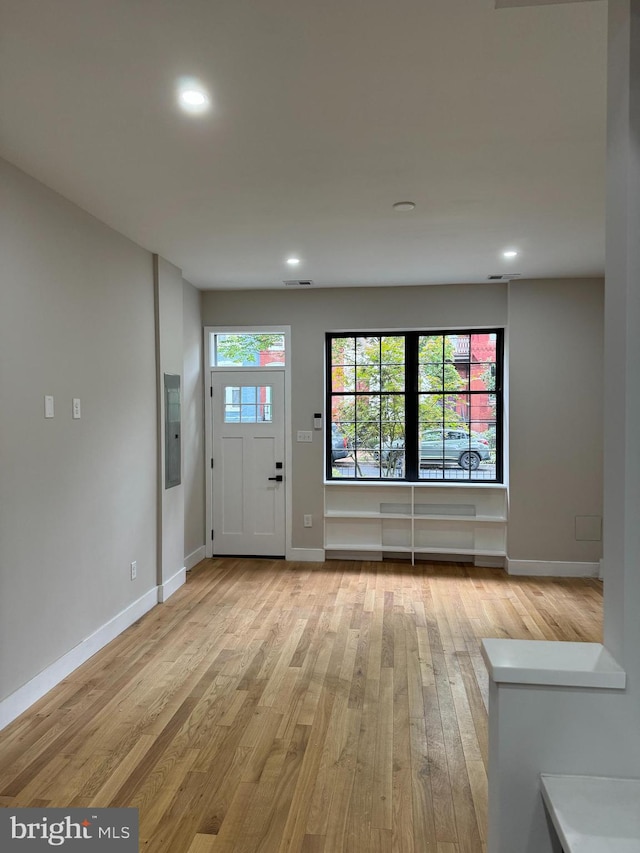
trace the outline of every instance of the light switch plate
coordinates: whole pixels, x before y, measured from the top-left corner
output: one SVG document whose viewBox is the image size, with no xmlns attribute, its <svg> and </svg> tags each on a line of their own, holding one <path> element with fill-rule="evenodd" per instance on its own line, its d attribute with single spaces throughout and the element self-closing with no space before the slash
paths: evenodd
<svg viewBox="0 0 640 853">
<path fill-rule="evenodd" d="M 46 395 L 44 399 L 45 418 L 54 418 L 54 397 L 50 395 Z"/>
<path fill-rule="evenodd" d="M 312 431 L 300 430 L 297 433 L 297 442 L 312 442 L 313 438 Z"/>
<path fill-rule="evenodd" d="M 73 419 L 81 419 L 81 402 L 79 398 L 73 398 L 72 407 L 72 415 Z"/>
</svg>

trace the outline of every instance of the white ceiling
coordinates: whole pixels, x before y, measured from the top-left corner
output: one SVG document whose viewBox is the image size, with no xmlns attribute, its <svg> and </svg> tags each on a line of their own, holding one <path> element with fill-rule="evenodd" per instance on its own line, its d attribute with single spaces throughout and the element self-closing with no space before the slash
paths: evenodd
<svg viewBox="0 0 640 853">
<path fill-rule="evenodd" d="M 600 276 L 604 266 L 604 206 L 606 10 L 605 0 L 496 10 L 490 0 L 0 0 L 0 154 L 127 236 L 182 268 L 187 279 L 200 288 L 283 287 L 282 279 L 310 278 L 320 287 L 484 282 L 489 274 L 517 272 L 527 277 Z M 175 85 L 182 75 L 196 76 L 210 89 L 214 107 L 205 117 L 186 116 L 175 104 Z M 413 213 L 393 213 L 392 204 L 405 199 L 417 203 Z M 522 254 L 514 261 L 503 260 L 501 250 L 514 247 Z M 294 271 L 283 262 L 293 253 L 304 261 Z"/>
</svg>

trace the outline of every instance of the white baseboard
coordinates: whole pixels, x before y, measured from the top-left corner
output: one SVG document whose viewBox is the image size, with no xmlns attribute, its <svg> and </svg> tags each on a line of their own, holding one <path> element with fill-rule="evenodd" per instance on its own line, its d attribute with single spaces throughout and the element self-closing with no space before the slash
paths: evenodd
<svg viewBox="0 0 640 853">
<path fill-rule="evenodd" d="M 598 578 L 600 566 L 598 562 L 573 562 L 551 561 L 517 560 L 507 558 L 507 572 L 512 575 L 533 576 L 572 577 L 587 577 Z"/>
<path fill-rule="evenodd" d="M 185 557 L 185 567 L 186 571 L 190 570 L 194 567 L 201 561 L 206 558 L 206 550 L 204 545 L 203 545 Z"/>
<path fill-rule="evenodd" d="M 158 601 L 158 588 L 154 587 L 102 626 L 96 631 L 20 688 L 0 702 L 0 729 L 4 728 L 71 673 L 155 606 Z"/>
<path fill-rule="evenodd" d="M 163 603 L 183 585 L 186 583 L 186 569 L 184 566 L 170 578 L 157 588 L 158 595 L 157 599 L 159 603 Z"/>
<path fill-rule="evenodd" d="M 325 558 L 325 552 L 323 548 L 290 548 L 286 555 L 286 559 L 291 561 L 310 562 L 324 562 Z"/>
</svg>

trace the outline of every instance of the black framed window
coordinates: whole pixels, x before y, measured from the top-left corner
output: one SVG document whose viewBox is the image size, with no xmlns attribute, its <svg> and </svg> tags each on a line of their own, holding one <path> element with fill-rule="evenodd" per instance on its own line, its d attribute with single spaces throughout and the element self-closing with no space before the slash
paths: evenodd
<svg viewBox="0 0 640 853">
<path fill-rule="evenodd" d="M 502 443 L 503 333 L 501 329 L 482 330 L 327 334 L 327 422 L 331 424 L 326 436 L 327 478 L 357 480 L 399 479 L 412 481 L 503 482 Z"/>
</svg>

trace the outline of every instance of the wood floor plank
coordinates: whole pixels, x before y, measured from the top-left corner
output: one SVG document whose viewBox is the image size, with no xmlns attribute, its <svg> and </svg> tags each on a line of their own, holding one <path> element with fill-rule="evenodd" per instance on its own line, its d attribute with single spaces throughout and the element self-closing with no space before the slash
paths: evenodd
<svg viewBox="0 0 640 853">
<path fill-rule="evenodd" d="M 155 739 L 152 735 L 143 735 L 132 749 L 105 779 L 104 783 L 95 793 L 91 805 L 98 806 L 105 802 L 110 802 L 115 793 L 119 790 L 141 760 L 154 743 Z"/>
<path fill-rule="evenodd" d="M 369 832 L 372 824 L 372 795 L 376 739 L 376 721 L 379 687 L 379 681 L 375 676 L 378 672 L 368 667 L 366 679 L 357 749 L 355 778 L 357 782 L 353 787 L 350 800 L 346 832 L 348 849 L 358 853 L 367 853 Z"/>
<path fill-rule="evenodd" d="M 392 831 L 393 824 L 393 727 L 394 723 L 393 708 L 394 687 L 393 682 L 393 668 L 383 666 L 380 671 L 380 681 L 378 699 L 376 736 L 372 796 L 372 835 L 376 836 L 378 846 L 384 836 L 373 833 L 373 829 Z"/>
<path fill-rule="evenodd" d="M 315 564 L 253 559 L 219 558 L 204 561 L 188 574 L 187 584 L 84 664 L 0 734 L 0 807 L 132 806 L 140 809 L 141 847 L 149 853 L 423 853 L 486 853 L 488 677 L 479 651 L 481 637 L 601 641 L 603 585 L 597 580 L 509 577 L 501 570 L 457 564 L 335 561 Z"/>
<path fill-rule="evenodd" d="M 323 836 L 311 835 L 305 835 L 300 849 L 300 853 L 325 853 L 325 839 Z"/>
<path fill-rule="evenodd" d="M 340 734 L 340 742 L 339 753 L 335 763 L 336 769 L 331 780 L 331 795 L 326 817 L 326 836 L 325 847 L 327 851 L 349 851 L 347 840 L 347 822 L 356 773 L 356 761 L 358 740 L 362 713 L 360 709 L 354 709 L 347 707 L 344 714 L 344 730 Z"/>
<path fill-rule="evenodd" d="M 335 697 L 325 690 L 319 699 L 313 728 L 308 727 L 309 739 L 304 754 L 297 784 L 295 788 L 291 804 L 278 849 L 279 853 L 293 853 L 300 850 L 306 833 L 306 827 L 319 765 L 322 757 L 322 748 L 331 717 Z"/>
<path fill-rule="evenodd" d="M 410 721 L 411 786 L 413 826 L 414 846 L 417 851 L 428 850 L 434 847 L 436 839 L 435 816 L 435 809 L 432 790 L 430 782 L 430 762 L 425 720 L 413 717 Z"/>
<path fill-rule="evenodd" d="M 348 736 L 347 725 L 348 695 L 336 694 L 319 765 L 317 770 L 315 783 L 310 805 L 306 828 L 307 834 L 322 836 L 326 835 L 330 806 L 334 794 L 336 778 L 339 774 L 339 768 L 347 762 L 343 749 L 346 745 Z"/>
<path fill-rule="evenodd" d="M 139 809 L 140 819 L 140 846 L 158 851 L 167 849 L 174 827 L 167 819 L 168 812 L 176 795 L 183 787 L 198 756 L 197 750 L 189 750 L 182 755 L 168 754 L 155 766 L 152 774 L 148 777 L 130 804 Z M 148 840 L 153 840 L 153 844 L 147 844 Z M 198 781 L 202 786 L 203 780 Z"/>
<path fill-rule="evenodd" d="M 482 842 L 486 843 L 487 835 L 488 798 L 487 781 L 487 776 L 485 766 L 482 761 L 472 761 L 467 763 L 467 768 L 476 818 L 480 835 Z"/>
<path fill-rule="evenodd" d="M 266 853 L 275 853 L 281 849 L 288 818 L 310 735 L 309 726 L 297 726 L 293 737 L 288 747 L 281 772 L 274 784 L 269 784 L 269 790 L 272 795 L 270 811 L 262 832 L 256 839 L 257 843 L 254 849 Z"/>
<path fill-rule="evenodd" d="M 413 801 L 411 783 L 410 716 L 406 629 L 405 622 L 410 618 L 401 613 L 395 613 L 394 618 L 393 744 L 392 793 L 392 849 L 398 853 L 420 853 L 414 848 L 413 819 Z M 397 602 L 398 596 L 394 595 Z"/>
<path fill-rule="evenodd" d="M 201 834 L 196 834 L 191 844 L 188 849 L 187 853 L 216 853 L 217 848 L 213 848 L 216 841 L 216 836 Z"/>
<path fill-rule="evenodd" d="M 235 847 L 240 835 L 242 825 L 249 811 L 250 806 L 256 794 L 258 783 L 239 783 L 234 790 L 231 802 L 218 832 L 215 836 L 216 842 L 213 853 L 233 853 Z"/>
</svg>

